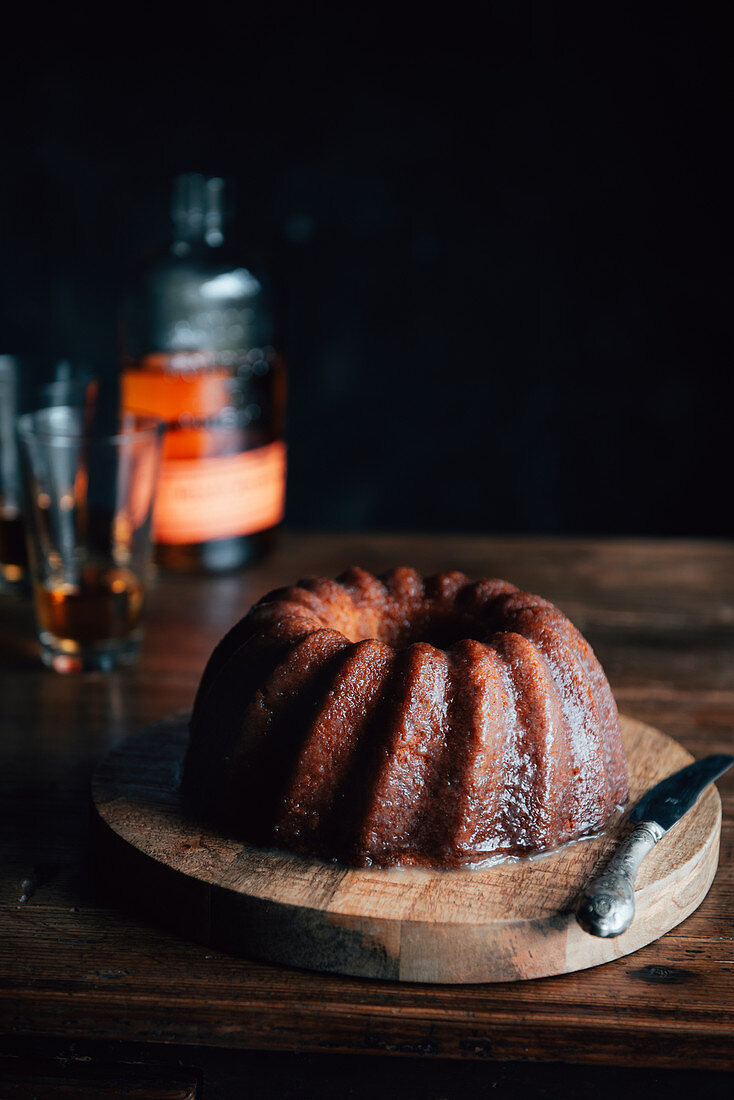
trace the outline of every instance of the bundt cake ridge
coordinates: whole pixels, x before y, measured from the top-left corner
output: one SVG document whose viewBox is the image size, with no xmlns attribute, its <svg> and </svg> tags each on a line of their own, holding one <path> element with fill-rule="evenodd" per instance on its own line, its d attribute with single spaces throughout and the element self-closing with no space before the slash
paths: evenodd
<svg viewBox="0 0 734 1100">
<path fill-rule="evenodd" d="M 335 579 L 312 577 L 266 594 L 217 646 L 205 671 L 194 706 L 183 788 L 186 804 L 252 841 L 358 865 L 414 864 L 449 867 L 471 865 L 493 857 L 543 851 L 600 828 L 627 796 L 626 765 L 616 706 L 604 673 L 585 639 L 553 604 L 501 580 L 472 580 L 460 571 L 426 576 L 404 566 L 379 577 L 353 566 Z"/>
</svg>

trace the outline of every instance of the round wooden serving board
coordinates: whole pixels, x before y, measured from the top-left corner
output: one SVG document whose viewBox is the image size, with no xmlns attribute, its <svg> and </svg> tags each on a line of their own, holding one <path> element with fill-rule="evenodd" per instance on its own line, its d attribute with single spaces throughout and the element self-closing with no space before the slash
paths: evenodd
<svg viewBox="0 0 734 1100">
<path fill-rule="evenodd" d="M 158 723 L 124 744 L 100 765 L 94 780 L 96 870 L 120 898 L 139 902 L 178 931 L 217 947 L 272 962 L 369 977 L 445 983 L 518 980 L 569 972 L 599 964 L 637 950 L 673 928 L 695 910 L 706 895 L 717 868 L 721 814 L 719 794 L 711 785 L 684 819 L 673 828 L 644 860 L 637 882 L 635 921 L 618 939 L 604 940 L 584 934 L 572 916 L 577 895 L 594 870 L 606 862 L 626 823 L 618 822 L 604 833 L 539 858 L 509 862 L 484 870 L 355 869 L 303 859 L 283 852 L 251 848 L 182 815 L 177 788 L 188 734 L 185 717 Z M 631 802 L 664 777 L 690 762 L 692 757 L 670 737 L 634 719 L 621 718 L 629 758 Z"/>
</svg>

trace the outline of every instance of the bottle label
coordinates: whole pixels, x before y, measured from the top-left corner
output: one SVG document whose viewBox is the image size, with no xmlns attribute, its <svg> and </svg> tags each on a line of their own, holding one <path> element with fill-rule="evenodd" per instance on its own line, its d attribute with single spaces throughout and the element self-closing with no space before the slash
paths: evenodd
<svg viewBox="0 0 734 1100">
<path fill-rule="evenodd" d="M 282 520 L 284 511 L 286 474 L 286 446 L 281 440 L 265 446 L 232 455 L 186 459 L 164 459 L 161 467 L 156 498 L 153 528 L 154 541 L 165 544 L 187 544 L 251 534 L 268 529 Z"/>
</svg>

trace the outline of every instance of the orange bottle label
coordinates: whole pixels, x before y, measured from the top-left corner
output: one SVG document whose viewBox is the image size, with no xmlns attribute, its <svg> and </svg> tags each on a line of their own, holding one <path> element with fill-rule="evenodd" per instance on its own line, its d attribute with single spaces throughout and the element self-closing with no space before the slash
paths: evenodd
<svg viewBox="0 0 734 1100">
<path fill-rule="evenodd" d="M 155 542 L 167 544 L 185 544 L 250 534 L 270 528 L 280 522 L 284 512 L 286 473 L 286 446 L 281 440 L 265 446 L 231 455 L 185 459 L 164 459 L 161 467 L 156 498 L 153 531 Z"/>
<path fill-rule="evenodd" d="M 143 367 L 125 369 L 121 378 L 121 398 L 123 407 L 157 416 L 174 423 L 182 416 L 200 419 L 216 417 L 229 404 L 232 380 L 231 372 L 221 367 L 187 373 L 177 373 L 173 368 L 166 370 L 161 364 L 167 361 L 175 362 L 175 356 L 148 356 Z"/>
</svg>

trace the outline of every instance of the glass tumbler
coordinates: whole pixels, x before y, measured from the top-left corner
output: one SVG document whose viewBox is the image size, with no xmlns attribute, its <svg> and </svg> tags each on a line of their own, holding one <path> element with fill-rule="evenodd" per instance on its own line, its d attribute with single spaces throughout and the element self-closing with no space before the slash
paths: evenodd
<svg viewBox="0 0 734 1100">
<path fill-rule="evenodd" d="M 151 557 L 151 523 L 160 458 L 163 424 L 154 418 L 125 414 L 114 434 L 91 434 L 81 409 L 60 405 L 20 416 L 17 423 L 22 464 L 31 584 L 43 663 L 59 672 L 106 670 L 134 663 L 139 655 L 146 579 Z"/>
<path fill-rule="evenodd" d="M 24 507 L 15 419 L 20 415 L 35 409 L 64 405 L 83 410 L 86 418 L 93 416 L 98 384 L 88 373 L 65 362 L 52 363 L 37 356 L 0 355 L 0 591 L 26 591 L 28 564 L 24 518 Z"/>
<path fill-rule="evenodd" d="M 20 477 L 15 436 L 15 420 L 18 410 L 18 374 L 14 357 L 2 355 L 0 359 L 0 587 L 12 587 L 23 580 L 27 564 L 27 560 L 22 513 Z"/>
</svg>

